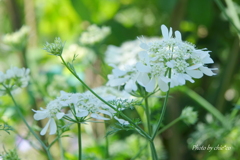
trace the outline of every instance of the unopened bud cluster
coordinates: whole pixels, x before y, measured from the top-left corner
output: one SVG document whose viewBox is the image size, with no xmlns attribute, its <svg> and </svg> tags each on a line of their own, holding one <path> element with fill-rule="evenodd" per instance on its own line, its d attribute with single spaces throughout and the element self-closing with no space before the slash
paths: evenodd
<svg viewBox="0 0 240 160">
<path fill-rule="evenodd" d="M 197 120 L 197 112 L 192 110 L 194 109 L 191 107 L 187 107 L 183 109 L 181 116 L 182 117 L 184 122 L 187 124 L 194 124 Z"/>
<path fill-rule="evenodd" d="M 45 44 L 43 49 L 52 54 L 53 55 L 60 56 L 62 55 L 63 47 L 64 49 L 64 44 L 60 38 L 58 36 L 56 39 L 55 37 L 54 43 L 50 43 L 46 42 L 46 44 Z"/>
</svg>

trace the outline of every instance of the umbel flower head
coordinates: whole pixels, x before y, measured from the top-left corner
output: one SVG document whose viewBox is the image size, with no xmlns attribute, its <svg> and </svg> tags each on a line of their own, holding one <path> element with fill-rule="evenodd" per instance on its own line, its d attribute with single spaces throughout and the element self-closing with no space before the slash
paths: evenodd
<svg viewBox="0 0 240 160">
<path fill-rule="evenodd" d="M 29 35 L 30 28 L 27 26 L 22 26 L 19 30 L 13 33 L 7 34 L 3 36 L 3 42 L 8 45 L 14 48 L 15 49 L 20 49 L 26 45 L 28 35 Z"/>
<path fill-rule="evenodd" d="M 187 42 L 182 41 L 181 34 L 179 31 L 175 31 L 175 37 L 172 37 L 172 28 L 168 29 L 165 25 L 161 25 L 161 30 L 163 35 L 163 39 L 149 43 L 147 43 L 142 40 L 140 46 L 144 51 L 139 52 L 139 61 L 133 66 L 131 68 L 127 67 L 124 69 L 118 69 L 115 65 L 113 70 L 113 74 L 108 76 L 109 80 L 108 85 L 112 86 L 116 86 L 125 85 L 125 89 L 129 91 L 133 91 L 137 90 L 136 82 L 145 87 L 147 92 L 153 92 L 157 85 L 164 92 L 168 91 L 170 88 L 181 85 L 185 85 L 186 81 L 194 82 L 193 78 L 201 78 L 204 74 L 210 76 L 215 75 L 210 68 L 204 65 L 213 63 L 213 61 L 210 57 L 209 52 L 205 49 L 196 49 L 195 46 Z"/>
<path fill-rule="evenodd" d="M 12 94 L 18 93 L 21 89 L 26 87 L 30 78 L 29 75 L 30 71 L 29 69 L 13 67 L 6 71 L 6 73 L 4 73 L 0 71 L 0 96 L 7 94 L 9 90 Z"/>
<path fill-rule="evenodd" d="M 46 44 L 45 44 L 43 49 L 52 54 L 53 55 L 57 56 L 61 56 L 62 54 L 62 52 L 64 47 L 64 43 L 62 41 L 58 36 L 56 39 L 55 37 L 54 43 L 50 43 L 46 42 Z"/>
<path fill-rule="evenodd" d="M 120 47 L 112 45 L 109 45 L 105 53 L 105 62 L 108 63 L 114 64 L 120 68 L 120 69 L 124 69 L 126 65 L 127 66 L 131 66 L 136 64 L 139 59 L 138 58 L 138 54 L 142 49 L 139 47 L 135 47 L 140 45 L 140 41 L 137 39 L 135 40 L 123 42 Z M 156 37 L 144 37 L 145 41 L 150 42 L 158 40 L 160 40 L 160 38 Z"/>
<path fill-rule="evenodd" d="M 104 26 L 101 28 L 94 24 L 90 26 L 89 26 L 85 32 L 83 32 L 79 39 L 80 43 L 84 45 L 93 45 L 100 42 L 106 38 L 111 32 L 111 28 L 106 26 Z"/>
<path fill-rule="evenodd" d="M 48 134 L 55 134 L 57 130 L 57 126 L 55 120 L 56 119 L 61 119 L 63 118 L 67 120 L 72 122 L 76 122 L 76 117 L 81 120 L 82 123 L 86 122 L 88 119 L 93 118 L 101 120 L 109 120 L 112 118 L 114 118 L 124 125 L 126 125 L 129 123 L 127 121 L 120 119 L 118 119 L 114 114 L 117 112 L 111 108 L 101 101 L 91 93 L 90 92 L 80 93 L 67 93 L 63 91 L 61 91 L 61 95 L 54 100 L 48 103 L 46 108 L 45 109 L 41 108 L 41 109 L 36 111 L 32 110 L 35 112 L 34 117 L 35 120 L 39 120 L 47 118 L 49 119 L 47 123 L 40 133 L 41 135 L 45 135 L 47 131 L 48 128 L 50 128 L 50 133 Z M 109 97 L 104 97 L 105 100 L 109 100 Z M 112 97 L 110 97 L 110 100 L 112 100 Z M 66 110 L 70 110 L 67 113 Z"/>
</svg>

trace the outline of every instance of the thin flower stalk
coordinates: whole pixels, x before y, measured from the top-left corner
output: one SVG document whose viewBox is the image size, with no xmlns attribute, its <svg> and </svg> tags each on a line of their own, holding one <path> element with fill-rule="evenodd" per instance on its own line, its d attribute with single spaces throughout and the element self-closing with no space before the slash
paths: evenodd
<svg viewBox="0 0 240 160">
<path fill-rule="evenodd" d="M 42 141 L 39 137 L 32 129 L 29 125 L 24 117 L 21 112 L 18 105 L 15 100 L 11 93 L 11 92 L 6 86 L 5 88 L 8 94 L 11 98 L 15 106 L 15 108 L 17 111 L 20 117 L 23 121 L 24 123 L 32 134 L 38 141 L 44 149 L 46 151 L 47 155 L 47 157 L 50 159 L 48 160 L 53 160 L 53 159 L 49 150 L 49 149 Z"/>
</svg>

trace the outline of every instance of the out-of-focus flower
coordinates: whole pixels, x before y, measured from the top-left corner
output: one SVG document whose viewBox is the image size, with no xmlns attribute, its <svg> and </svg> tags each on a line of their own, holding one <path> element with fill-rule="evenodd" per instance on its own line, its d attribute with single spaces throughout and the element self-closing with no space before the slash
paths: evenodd
<svg viewBox="0 0 240 160">
<path fill-rule="evenodd" d="M 63 56 L 66 61 L 71 61 L 73 59 L 74 55 L 77 56 L 76 61 L 78 61 L 82 66 L 91 64 L 96 61 L 96 55 L 92 49 L 87 47 L 81 46 L 80 46 L 77 44 L 73 44 L 71 45 L 67 48 L 65 50 Z"/>
<path fill-rule="evenodd" d="M 30 78 L 29 75 L 30 71 L 29 69 L 13 67 L 6 71 L 6 73 L 0 72 L 0 96 L 7 94 L 8 90 L 9 91 L 13 94 L 17 93 L 22 89 L 20 88 L 25 88 L 28 84 Z"/>
<path fill-rule="evenodd" d="M 193 111 L 193 108 L 191 107 L 187 107 L 185 108 L 184 108 L 181 114 L 181 118 L 182 117 L 184 122 L 187 124 L 194 124 L 197 120 L 197 112 Z"/>
<path fill-rule="evenodd" d="M 124 91 L 121 91 L 112 87 L 105 86 L 101 86 L 101 87 L 94 88 L 93 91 L 102 97 L 107 97 L 106 99 L 110 100 L 115 99 L 126 99 L 131 101 L 133 98 L 129 93 L 123 90 Z"/>
<path fill-rule="evenodd" d="M 27 39 L 29 32 L 30 28 L 27 26 L 22 26 L 19 30 L 13 33 L 7 34 L 4 36 L 3 37 L 3 43 L 4 43 L 9 46 L 14 48 L 15 49 L 20 49 L 24 46 L 26 45 Z"/>
<path fill-rule="evenodd" d="M 120 47 L 112 45 L 109 45 L 105 53 L 105 59 L 106 63 L 116 65 L 119 69 L 123 69 L 127 66 L 132 66 L 136 64 L 139 60 L 138 55 L 138 53 L 142 51 L 143 49 L 139 47 L 135 47 L 140 45 L 140 41 L 138 40 L 134 40 L 132 41 L 128 41 L 123 43 Z M 158 40 L 160 40 L 161 39 L 156 37 L 153 37 L 149 38 L 145 38 L 145 41 L 150 42 Z"/>
<path fill-rule="evenodd" d="M 200 50 L 194 48 L 196 47 L 187 42 L 183 42 L 181 38 L 181 34 L 179 31 L 175 31 L 175 38 L 172 37 L 172 29 L 168 30 L 168 28 L 164 25 L 161 26 L 163 37 L 164 39 L 153 42 L 148 43 L 142 40 L 140 46 L 144 51 L 139 52 L 139 61 L 134 65 L 130 67 L 126 66 L 124 69 L 120 69 L 115 66 L 114 65 L 113 74 L 108 76 L 109 80 L 108 85 L 112 86 L 116 86 L 125 85 L 125 89 L 130 90 L 136 91 L 137 90 L 135 82 L 137 82 L 145 88 L 147 92 L 153 92 L 157 85 L 163 92 L 169 91 L 169 82 L 171 88 L 176 86 L 183 85 L 187 82 L 186 81 L 194 82 L 193 78 L 201 78 L 204 74 L 210 76 L 216 75 L 211 71 L 215 69 L 211 69 L 204 65 L 209 64 L 214 62 L 210 57 L 209 52 L 205 49 Z"/>
<path fill-rule="evenodd" d="M 106 38 L 111 32 L 111 31 L 110 27 L 104 26 L 101 28 L 94 24 L 90 26 L 89 26 L 86 31 L 82 33 L 79 39 L 80 43 L 84 45 L 93 45 L 100 42 Z"/>
<path fill-rule="evenodd" d="M 62 41 L 58 36 L 56 39 L 55 37 L 54 43 L 50 43 L 46 42 L 46 44 L 45 44 L 43 49 L 52 54 L 53 55 L 57 56 L 61 56 L 62 54 L 62 52 L 64 47 L 64 43 Z"/>
<path fill-rule="evenodd" d="M 23 139 L 22 137 L 18 136 L 16 138 L 16 145 L 18 146 L 18 150 L 20 150 L 22 152 L 29 152 L 30 148 L 31 150 L 31 145 L 29 141 L 30 140 Z"/>
</svg>

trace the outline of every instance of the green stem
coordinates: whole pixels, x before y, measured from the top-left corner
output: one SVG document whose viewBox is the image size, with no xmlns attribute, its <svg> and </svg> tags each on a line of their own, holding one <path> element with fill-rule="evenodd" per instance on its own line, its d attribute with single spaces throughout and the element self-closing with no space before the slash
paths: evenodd
<svg viewBox="0 0 240 160">
<path fill-rule="evenodd" d="M 154 131 L 152 136 L 152 140 L 154 140 L 154 138 L 155 138 L 157 134 L 163 119 L 164 115 L 165 115 L 166 107 L 168 99 L 170 89 L 169 89 L 166 94 L 166 96 L 164 100 L 164 103 L 162 108 L 162 112 L 160 118 Z"/>
<path fill-rule="evenodd" d="M 57 134 L 58 134 L 58 141 L 60 149 L 61 159 L 62 160 L 66 159 L 64 157 L 64 149 L 62 145 L 61 136 L 61 134 L 59 134 L 59 130 Z"/>
<path fill-rule="evenodd" d="M 144 93 L 145 107 L 145 113 L 147 121 L 147 127 L 149 136 L 150 135 L 152 134 L 150 120 L 150 111 L 148 103 L 148 96 L 146 91 L 144 89 Z M 152 156 L 154 160 L 157 158 L 156 155 L 155 151 L 156 153 L 155 147 L 153 143 L 153 140 L 151 140 L 150 143 L 150 147 Z"/>
<path fill-rule="evenodd" d="M 135 127 L 137 131 L 141 133 L 141 135 L 142 135 L 149 140 L 152 138 L 141 128 L 131 120 L 131 119 L 121 112 L 120 112 L 113 106 L 107 102 L 99 96 L 87 85 L 81 80 L 75 72 L 76 71 L 74 71 L 67 65 L 62 56 L 60 56 L 61 59 L 65 67 L 66 66 L 67 68 L 75 77 L 76 78 L 81 82 L 83 86 L 87 88 L 91 93 L 104 103 L 117 112 L 119 112 L 120 115 Z"/>
<path fill-rule="evenodd" d="M 180 121 L 181 119 L 182 121 L 182 117 L 181 116 L 177 118 L 170 123 L 165 126 L 160 130 L 156 133 L 159 134 L 163 132 L 172 126 L 176 123 Z"/>
<path fill-rule="evenodd" d="M 78 127 L 78 143 L 79 149 L 78 147 L 79 156 L 78 160 L 81 160 L 82 158 L 82 151 L 81 138 L 81 123 L 79 123 L 81 122 L 77 123 Z"/>
<path fill-rule="evenodd" d="M 158 160 L 158 158 L 155 146 L 153 140 L 152 141 L 148 141 L 150 142 L 150 146 L 152 154 L 152 159 L 154 160 Z"/>
<path fill-rule="evenodd" d="M 106 144 L 105 149 L 105 158 L 108 159 L 109 157 L 109 147 L 108 136 L 105 136 L 105 144 L 106 142 L 105 146 Z M 107 130 L 107 125 L 105 122 L 105 130 Z"/>
<path fill-rule="evenodd" d="M 145 101 L 145 112 L 147 120 L 147 126 L 149 135 L 153 134 L 152 133 L 151 130 L 150 117 L 150 112 L 148 103 L 148 99 L 147 94 L 145 98 L 144 97 Z M 145 93 L 146 95 L 146 90 Z"/>
<path fill-rule="evenodd" d="M 11 93 L 11 91 L 5 86 L 3 87 L 5 87 L 7 92 L 11 98 L 19 115 L 23 121 L 24 123 L 32 134 L 40 143 L 47 153 L 47 155 L 49 159 L 50 160 L 52 160 L 52 157 L 48 148 L 41 140 L 38 136 L 32 129 L 29 125 L 24 117 L 21 112 L 20 109 Z"/>
</svg>

